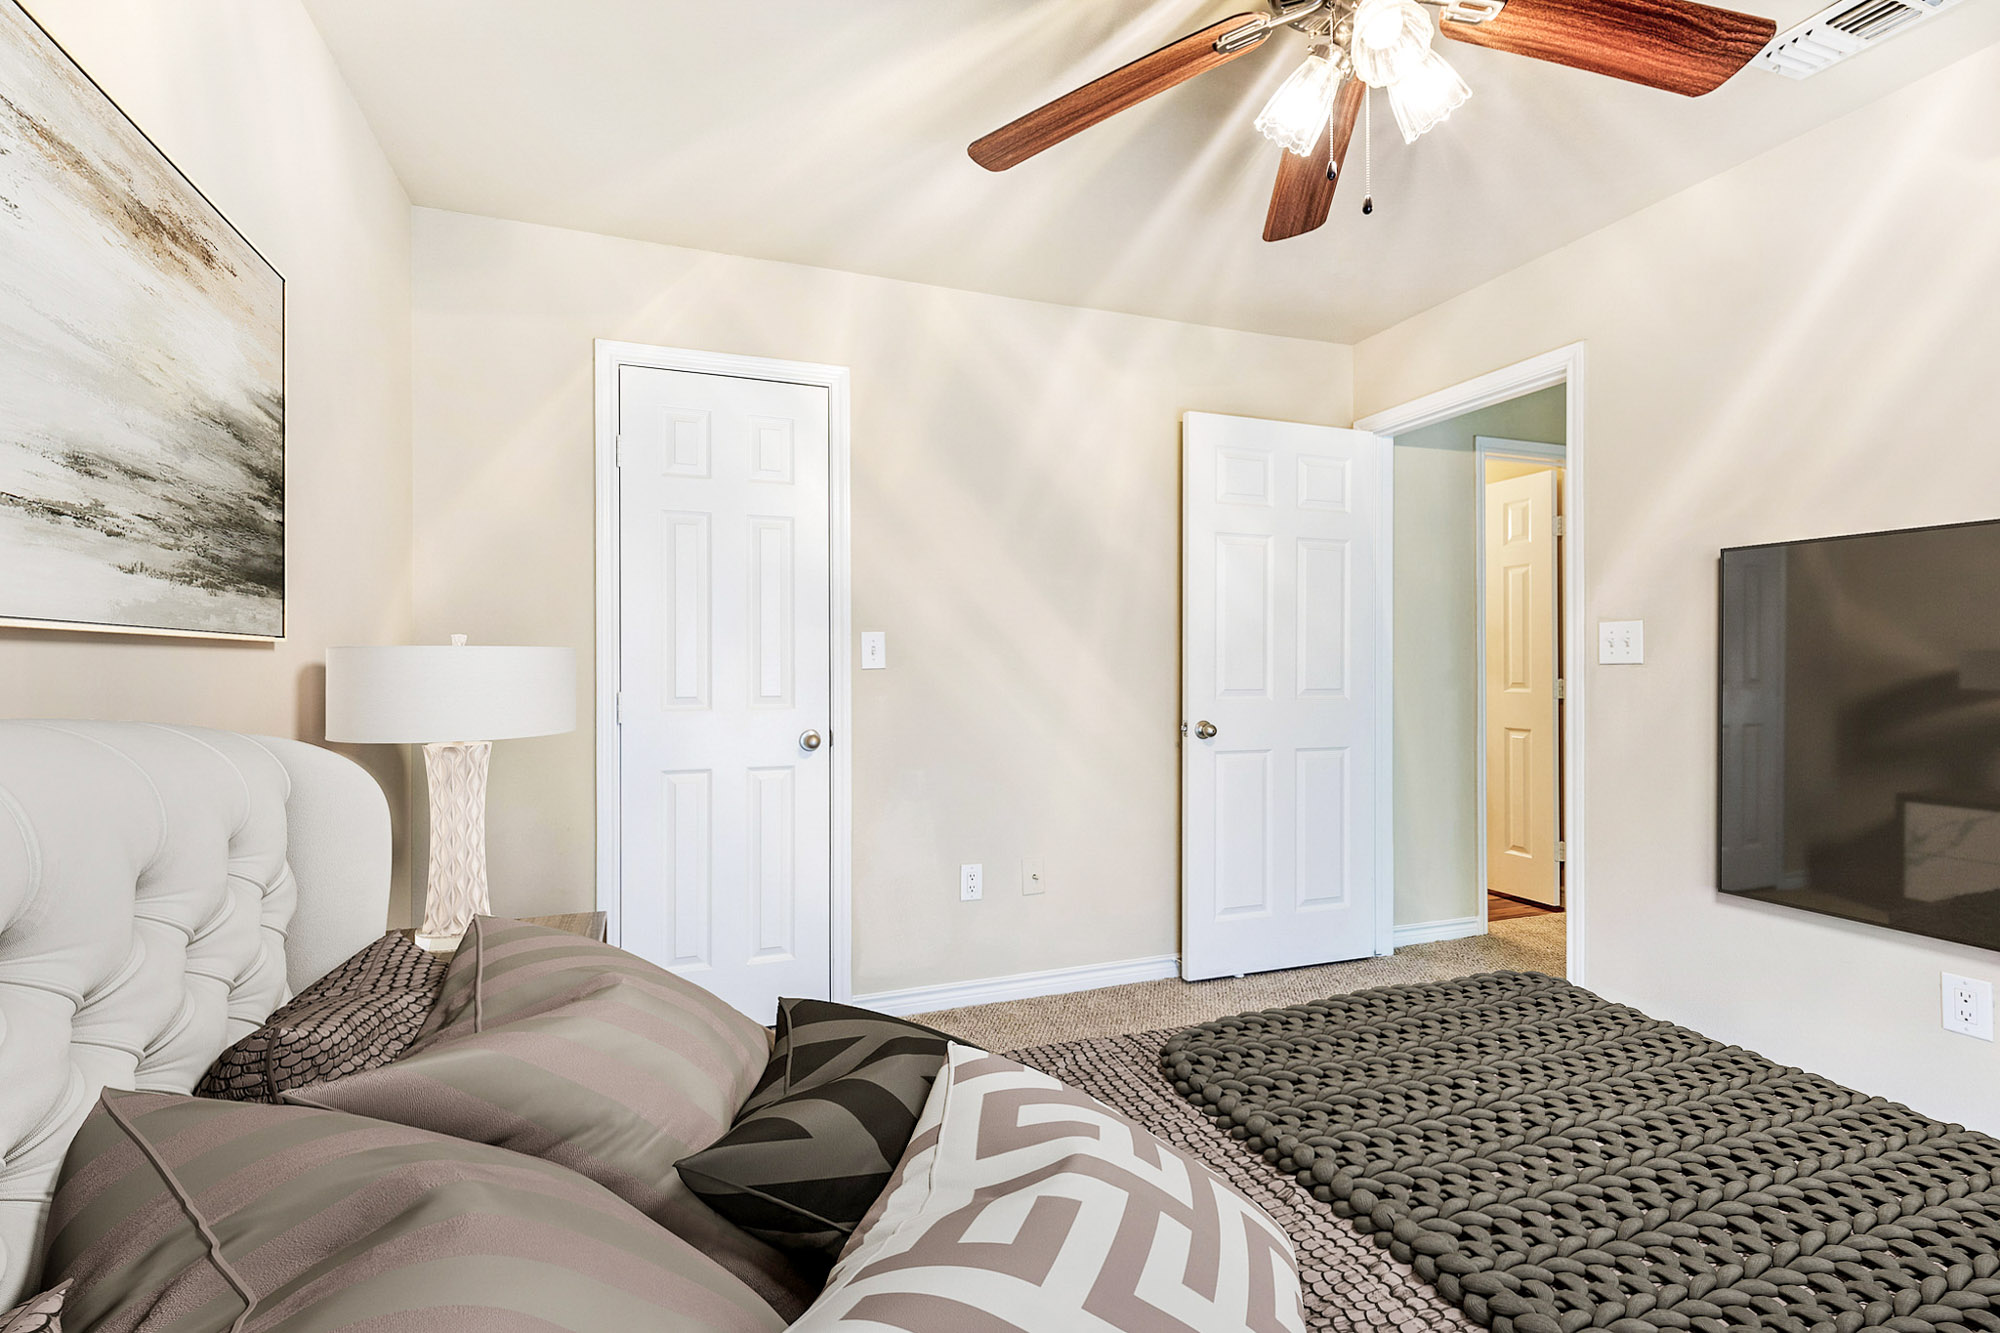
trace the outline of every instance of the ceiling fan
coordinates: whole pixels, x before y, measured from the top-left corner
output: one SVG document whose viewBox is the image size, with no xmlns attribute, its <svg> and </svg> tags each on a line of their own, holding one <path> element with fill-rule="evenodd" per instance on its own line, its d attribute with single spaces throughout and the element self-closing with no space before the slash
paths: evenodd
<svg viewBox="0 0 2000 1333">
<path fill-rule="evenodd" d="M 1072 91 L 972 143 L 970 157 L 987 170 L 1004 171 L 1131 106 L 1257 48 L 1278 28 L 1292 26 L 1307 39 L 1308 59 L 1285 81 L 1257 119 L 1256 128 L 1283 148 L 1263 237 L 1273 242 L 1309 232 L 1324 224 L 1368 89 L 1384 88 L 1406 142 L 1413 142 L 1466 100 L 1471 90 L 1431 45 L 1435 34 L 1690 96 L 1709 93 L 1741 69 L 1775 36 L 1775 21 L 1685 0 L 1272 0 L 1269 14 L 1242 13 L 1209 25 Z M 1425 4 L 1441 11 L 1434 22 Z"/>
</svg>

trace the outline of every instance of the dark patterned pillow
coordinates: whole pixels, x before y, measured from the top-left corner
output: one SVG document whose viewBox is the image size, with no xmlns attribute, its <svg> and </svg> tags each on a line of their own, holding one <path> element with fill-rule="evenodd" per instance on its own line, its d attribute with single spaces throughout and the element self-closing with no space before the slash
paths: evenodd
<svg viewBox="0 0 2000 1333">
<path fill-rule="evenodd" d="M 73 1283 L 65 1281 L 56 1287 L 29 1300 L 0 1316 L 0 1333 L 62 1333 L 61 1315 L 66 1294 Z"/>
<path fill-rule="evenodd" d="M 449 959 L 423 950 L 399 934 L 388 934 L 358 952 L 271 1015 L 265 1024 L 224 1051 L 194 1090 L 198 1096 L 253 1102 L 273 1103 L 284 1090 L 339 1078 L 384 1066 L 402 1054 L 417 1036 L 438 995 Z"/>
<path fill-rule="evenodd" d="M 713 1145 L 676 1163 L 683 1181 L 713 1209 L 753 1235 L 783 1247 L 836 1254 L 881 1193 L 902 1156 L 953 1038 L 932 1029 L 864 1009 L 809 999 L 781 1000 L 773 1059 L 728 1133 Z"/>
</svg>

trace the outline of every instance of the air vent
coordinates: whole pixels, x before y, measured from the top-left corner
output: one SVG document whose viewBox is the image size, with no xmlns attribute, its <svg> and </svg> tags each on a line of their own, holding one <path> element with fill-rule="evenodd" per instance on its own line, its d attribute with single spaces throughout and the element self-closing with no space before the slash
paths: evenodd
<svg viewBox="0 0 2000 1333">
<path fill-rule="evenodd" d="M 1762 68 L 1795 79 L 1804 79 L 1889 38 L 1956 4 L 1957 0 L 1838 0 L 1832 6 L 1775 38 L 1753 61 Z"/>
</svg>

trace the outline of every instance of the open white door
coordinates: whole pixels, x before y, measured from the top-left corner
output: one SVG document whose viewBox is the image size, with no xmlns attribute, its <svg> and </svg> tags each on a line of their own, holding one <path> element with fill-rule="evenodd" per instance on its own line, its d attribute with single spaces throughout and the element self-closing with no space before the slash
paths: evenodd
<svg viewBox="0 0 2000 1333">
<path fill-rule="evenodd" d="M 1381 707 L 1386 696 L 1379 658 L 1388 620 L 1377 585 L 1378 561 L 1387 527 L 1380 482 L 1389 443 L 1365 432 L 1191 412 L 1184 417 L 1183 648 L 1183 977 L 1191 981 L 1386 953 L 1390 912 L 1378 816 L 1388 795 L 1379 778 Z"/>
</svg>

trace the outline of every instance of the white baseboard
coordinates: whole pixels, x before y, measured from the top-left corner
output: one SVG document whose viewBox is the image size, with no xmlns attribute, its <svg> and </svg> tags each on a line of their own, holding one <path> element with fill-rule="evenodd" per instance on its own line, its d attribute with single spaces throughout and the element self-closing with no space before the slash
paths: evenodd
<svg viewBox="0 0 2000 1333">
<path fill-rule="evenodd" d="M 1177 954 L 1026 973 L 971 981 L 910 988 L 856 996 L 852 1004 L 892 1015 L 905 1015 L 1102 988 L 1174 977 L 1180 972 Z"/>
<path fill-rule="evenodd" d="M 1462 938 L 1486 933 L 1486 926 L 1479 916 L 1464 917 L 1398 925 L 1394 928 L 1393 945 L 1398 948 L 1419 944 Z"/>
<path fill-rule="evenodd" d="M 1174 977 L 1180 973 L 1178 955 L 1160 956 L 858 995 L 850 1001 L 857 1006 L 896 1016 L 1083 991 Z M 1395 926 L 1395 948 L 1485 934 L 1486 926 L 1477 915 Z"/>
</svg>

